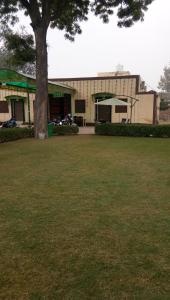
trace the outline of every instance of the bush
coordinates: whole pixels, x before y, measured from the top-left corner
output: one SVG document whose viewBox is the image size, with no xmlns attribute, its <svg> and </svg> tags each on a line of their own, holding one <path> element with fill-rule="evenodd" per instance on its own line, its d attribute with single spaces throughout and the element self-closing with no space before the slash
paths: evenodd
<svg viewBox="0 0 170 300">
<path fill-rule="evenodd" d="M 0 143 L 11 141 L 17 140 L 19 139 L 32 137 L 34 136 L 34 132 L 33 129 L 29 128 L 0 128 Z"/>
<path fill-rule="evenodd" d="M 53 129 L 54 136 L 55 135 L 74 135 L 78 133 L 79 129 L 77 125 L 56 125 Z"/>
<path fill-rule="evenodd" d="M 95 127 L 95 133 L 99 135 L 119 136 L 123 136 L 142 137 L 170 137 L 170 125 L 153 125 L 135 124 L 97 124 Z"/>
</svg>

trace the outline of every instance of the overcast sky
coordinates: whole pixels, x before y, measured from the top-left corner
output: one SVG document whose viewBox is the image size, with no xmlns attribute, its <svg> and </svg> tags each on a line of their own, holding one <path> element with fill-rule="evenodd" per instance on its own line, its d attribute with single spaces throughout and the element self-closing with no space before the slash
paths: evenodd
<svg viewBox="0 0 170 300">
<path fill-rule="evenodd" d="M 48 30 L 49 78 L 60 77 L 73 77 L 96 76 L 98 72 L 115 71 L 118 64 L 124 65 L 124 71 L 128 70 L 132 74 L 139 74 L 145 82 L 149 85 L 148 89 L 157 89 L 158 82 L 163 71 L 164 66 L 170 64 L 170 19 L 169 15 L 170 9 L 170 0 L 154 0 L 146 13 L 144 22 L 136 23 L 132 28 L 117 28 L 117 18 L 113 15 L 110 20 L 110 24 L 105 24 L 98 18 L 91 16 L 88 21 L 82 24 L 82 34 L 76 36 L 75 43 L 65 40 L 63 31 L 53 30 Z"/>
</svg>

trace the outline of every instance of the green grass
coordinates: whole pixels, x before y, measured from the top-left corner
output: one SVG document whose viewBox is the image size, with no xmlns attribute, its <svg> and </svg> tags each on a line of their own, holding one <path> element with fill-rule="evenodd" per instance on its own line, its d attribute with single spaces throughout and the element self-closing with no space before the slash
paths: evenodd
<svg viewBox="0 0 170 300">
<path fill-rule="evenodd" d="M 74 136 L 70 137 L 55 137 L 45 141 L 36 141 L 32 139 L 17 141 L 0 145 L 0 298 L 4 300 L 80 300 L 87 300 L 91 299 L 104 300 L 120 299 L 125 300 L 151 299 L 155 300 L 170 299 L 170 143 L 170 139 L 127 138 L 96 136 Z"/>
</svg>

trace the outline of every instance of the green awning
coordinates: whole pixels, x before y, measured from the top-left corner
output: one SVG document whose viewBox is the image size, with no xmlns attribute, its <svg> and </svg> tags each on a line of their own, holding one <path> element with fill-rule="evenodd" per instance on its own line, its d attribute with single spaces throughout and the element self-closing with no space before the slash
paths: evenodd
<svg viewBox="0 0 170 300">
<path fill-rule="evenodd" d="M 2 85 L 4 86 L 8 86 L 20 88 L 26 89 L 31 91 L 35 91 L 36 90 L 36 86 L 28 84 L 27 82 L 3 82 Z"/>
<path fill-rule="evenodd" d="M 55 97 L 64 97 L 64 93 L 60 92 L 56 92 L 52 94 L 54 98 Z"/>
<path fill-rule="evenodd" d="M 0 69 L 0 88 L 8 89 L 10 90 L 12 89 L 17 91 L 19 90 L 23 91 L 24 89 L 33 93 L 37 92 L 36 91 L 36 78 L 35 78 L 30 75 L 25 75 L 21 73 L 19 73 L 13 70 L 7 69 Z M 48 81 L 48 94 L 54 94 L 54 97 L 63 97 L 65 93 L 72 94 L 74 90 L 75 89 L 64 84 L 59 82 L 57 83 L 51 82 L 53 81 Z"/>
<path fill-rule="evenodd" d="M 101 93 L 96 93 L 92 95 L 96 98 L 94 99 L 99 98 L 110 98 L 114 96 L 115 94 L 103 92 L 99 92 Z"/>
<path fill-rule="evenodd" d="M 15 95 L 10 95 L 5 97 L 6 100 L 9 101 L 13 100 L 18 101 L 22 101 L 20 100 L 25 101 L 26 99 L 26 97 L 21 96 L 17 95 L 13 94 Z"/>
</svg>

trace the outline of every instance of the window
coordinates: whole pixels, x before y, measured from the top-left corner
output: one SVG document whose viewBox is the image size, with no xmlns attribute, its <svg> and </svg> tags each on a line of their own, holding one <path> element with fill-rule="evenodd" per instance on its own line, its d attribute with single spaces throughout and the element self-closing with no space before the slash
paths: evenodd
<svg viewBox="0 0 170 300">
<path fill-rule="evenodd" d="M 123 105 L 116 105 L 115 108 L 115 113 L 127 113 L 127 106 Z M 125 102 L 127 102 L 127 99 L 118 99 Z"/>
<path fill-rule="evenodd" d="M 8 102 L 6 101 L 0 101 L 0 113 L 9 113 L 8 104 Z"/>
<path fill-rule="evenodd" d="M 75 113 L 85 113 L 85 100 L 75 100 Z"/>
</svg>

